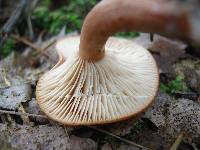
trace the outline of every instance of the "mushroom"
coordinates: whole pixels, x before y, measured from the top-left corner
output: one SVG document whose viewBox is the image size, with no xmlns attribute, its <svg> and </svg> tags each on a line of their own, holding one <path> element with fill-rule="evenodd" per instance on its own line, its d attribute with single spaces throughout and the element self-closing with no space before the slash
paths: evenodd
<svg viewBox="0 0 200 150">
<path fill-rule="evenodd" d="M 170 3 L 165 3 L 160 0 L 104 0 L 95 6 L 87 16 L 84 22 L 80 36 L 68 37 L 58 41 L 56 45 L 57 50 L 60 57 L 59 62 L 48 72 L 43 75 L 39 80 L 36 89 L 36 97 L 39 105 L 43 112 L 49 117 L 54 120 L 67 125 L 90 125 L 111 123 L 140 115 L 144 110 L 148 108 L 153 101 L 158 89 L 159 81 L 158 69 L 152 56 L 147 50 L 133 42 L 121 38 L 111 37 L 114 33 L 125 30 L 158 33 L 169 36 L 185 39 L 192 38 L 190 30 L 187 16 L 184 9 L 178 9 L 177 6 Z"/>
</svg>

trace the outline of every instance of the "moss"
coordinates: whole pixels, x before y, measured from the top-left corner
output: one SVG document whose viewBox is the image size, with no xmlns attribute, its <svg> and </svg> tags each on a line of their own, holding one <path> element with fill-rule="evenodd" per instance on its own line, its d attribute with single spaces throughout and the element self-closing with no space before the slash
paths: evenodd
<svg viewBox="0 0 200 150">
<path fill-rule="evenodd" d="M 9 38 L 8 38 L 4 44 L 0 51 L 0 55 L 2 55 L 4 57 L 8 56 L 14 49 L 15 43 L 15 41 L 13 39 Z"/>
<path fill-rule="evenodd" d="M 120 33 L 116 33 L 115 36 L 120 37 L 124 37 L 133 38 L 139 36 L 139 33 L 137 32 L 118 32 Z"/>
<path fill-rule="evenodd" d="M 80 31 L 85 17 L 92 7 L 96 4 L 96 0 L 70 0 L 66 6 L 62 6 L 53 10 L 50 10 L 50 6 L 52 2 L 51 0 L 46 0 L 41 3 L 41 5 L 36 8 L 33 14 L 33 16 L 35 19 L 36 26 L 47 29 L 50 33 L 54 34 L 58 33 L 61 29 L 62 27 L 66 25 L 66 33 L 74 31 Z M 136 37 L 140 34 L 137 32 L 121 32 L 116 34 L 115 35 L 115 36 L 124 37 Z"/>
<path fill-rule="evenodd" d="M 134 123 L 134 124 L 129 134 L 128 134 L 124 137 L 130 140 L 137 138 L 136 137 L 143 129 L 144 128 L 141 122 L 138 122 Z"/>
<path fill-rule="evenodd" d="M 66 6 L 62 6 L 53 10 L 50 10 L 50 4 L 53 2 L 49 0 L 44 3 L 44 2 L 34 10 L 33 17 L 35 20 L 36 26 L 40 28 L 44 28 L 48 30 L 49 33 L 55 34 L 59 32 L 63 26 L 66 26 L 66 30 L 67 34 L 69 32 L 76 31 L 74 30 L 80 31 L 83 21 L 84 18 L 89 11 L 96 3 L 96 1 L 94 0 L 70 0 L 68 4 Z"/>
<path fill-rule="evenodd" d="M 178 91 L 187 91 L 189 90 L 184 82 L 184 77 L 180 75 L 177 75 L 175 79 L 170 81 L 170 82 L 166 84 L 160 83 L 160 89 L 161 91 L 169 94 L 173 94 L 173 92 Z"/>
</svg>

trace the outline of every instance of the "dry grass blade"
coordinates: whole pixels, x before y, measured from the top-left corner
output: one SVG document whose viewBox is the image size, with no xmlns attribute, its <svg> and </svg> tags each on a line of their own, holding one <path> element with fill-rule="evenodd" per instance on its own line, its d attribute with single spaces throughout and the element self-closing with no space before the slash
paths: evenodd
<svg viewBox="0 0 200 150">
<path fill-rule="evenodd" d="M 71 145 L 69 135 L 67 130 L 65 126 L 63 126 L 65 132 L 67 137 L 69 140 L 70 145 L 69 150 L 71 150 Z"/>
<path fill-rule="evenodd" d="M 151 149 L 138 144 L 133 142 L 134 141 L 130 141 L 126 139 L 120 137 L 114 134 L 102 129 L 92 126 L 85 126 L 91 128 L 100 132 L 106 134 L 115 138 L 123 142 L 131 145 L 135 147 L 137 147 L 143 150 L 151 150 Z"/>
<path fill-rule="evenodd" d="M 45 51 L 46 50 L 54 44 L 56 43 L 56 40 L 54 40 L 47 45 L 47 46 L 42 49 L 42 51 Z"/>
<path fill-rule="evenodd" d="M 2 75 L 6 85 L 9 87 L 11 86 L 11 84 L 9 80 L 7 79 L 5 71 L 2 71 Z"/>
<path fill-rule="evenodd" d="M 46 54 L 48 53 L 44 52 L 49 49 L 47 48 L 49 48 L 54 44 L 56 43 L 56 40 L 51 41 L 47 46 L 46 46 L 42 49 L 41 50 L 41 51 L 37 57 L 35 58 L 37 59 L 42 55 L 45 53 Z M 52 60 L 54 61 L 52 62 L 57 62 L 55 60 L 51 59 Z"/>
<path fill-rule="evenodd" d="M 171 150 L 177 150 L 177 149 L 181 142 L 183 138 L 183 135 L 184 134 L 180 133 L 175 141 L 170 149 Z"/>
<path fill-rule="evenodd" d="M 23 123 L 28 124 L 30 124 L 30 120 L 28 116 L 23 115 L 22 117 L 21 115 L 21 117 L 23 121 Z M 20 111 L 18 112 L 26 113 L 26 112 L 22 104 L 21 102 L 18 110 Z"/>
<path fill-rule="evenodd" d="M 1 110 L 0 109 L 0 114 L 8 114 L 17 115 L 21 116 L 21 115 L 25 116 L 34 117 L 38 117 L 48 119 L 46 116 L 42 115 L 33 114 L 27 113 L 17 112 L 13 111 Z"/>
</svg>

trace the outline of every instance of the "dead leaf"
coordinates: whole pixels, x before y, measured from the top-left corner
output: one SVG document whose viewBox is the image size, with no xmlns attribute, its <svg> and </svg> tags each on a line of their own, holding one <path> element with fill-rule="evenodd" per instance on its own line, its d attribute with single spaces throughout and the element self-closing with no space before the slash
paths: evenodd
<svg viewBox="0 0 200 150">
<path fill-rule="evenodd" d="M 5 127 L 5 125 L 4 124 L 4 129 L 0 130 L 0 135 L 4 133 L 7 137 L 7 144 L 10 144 L 12 149 L 31 150 L 45 149 L 52 150 L 65 150 L 70 149 L 70 146 L 69 139 L 66 135 L 63 128 L 59 126 L 49 126 L 45 125 L 35 126 L 34 127 L 30 126 L 25 126 L 25 125 L 14 127 Z M 2 125 L 0 123 L 0 129 Z M 1 142 L 2 139 L 0 139 Z"/>
<path fill-rule="evenodd" d="M 171 135 L 172 136 L 177 136 L 178 133 L 183 132 L 184 134 L 184 139 L 198 137 L 200 136 L 200 107 L 199 103 L 197 103 L 191 100 L 185 99 L 179 99 L 177 100 L 172 102 L 170 106 L 169 107 L 169 112 L 167 124 L 167 133 Z"/>
<path fill-rule="evenodd" d="M 75 150 L 97 150 L 97 144 L 92 140 L 88 138 L 83 138 L 77 137 L 73 135 L 70 137 L 70 140 L 71 148 Z"/>
<path fill-rule="evenodd" d="M 172 65 L 180 58 L 185 55 L 185 48 L 188 46 L 184 43 L 173 39 L 171 39 L 158 35 L 154 34 L 154 39 L 152 43 L 150 40 L 150 36 L 149 34 L 141 33 L 140 36 L 134 39 L 133 40 L 133 41 L 147 49 L 152 53 L 154 57 L 161 72 L 166 73 L 171 72 L 172 68 Z"/>
<path fill-rule="evenodd" d="M 27 103 L 29 104 L 25 106 L 25 109 L 27 113 L 40 115 L 44 115 L 38 105 L 35 98 L 31 98 L 33 99 Z M 49 120 L 45 118 L 37 117 L 29 117 L 31 120 L 32 121 L 36 123 L 43 124 L 48 124 L 49 122 Z"/>
<path fill-rule="evenodd" d="M 142 117 L 147 118 L 156 126 L 156 127 L 161 128 L 161 127 L 166 126 L 166 118 L 165 114 L 166 110 L 166 106 L 168 106 L 171 101 L 172 103 L 173 99 L 168 95 L 163 93 L 159 93 L 156 98 L 152 106 L 146 111 L 144 116 Z"/>
<path fill-rule="evenodd" d="M 167 73 L 171 72 L 172 68 L 172 65 L 180 58 L 185 54 L 185 49 L 187 45 L 182 42 L 173 40 L 160 36 L 156 35 L 158 36 L 155 36 L 154 41 L 151 47 L 149 47 L 149 49 L 152 53 L 158 65 L 159 69 L 161 69 L 161 72 L 166 73 Z"/>
<path fill-rule="evenodd" d="M 31 90 L 31 88 L 29 84 L 20 83 L 19 85 L 15 85 L 8 88 L 6 88 L 0 89 L 0 108 L 12 110 L 16 110 L 20 104 L 21 102 L 25 102 L 29 100 L 30 100 Z"/>
<path fill-rule="evenodd" d="M 130 120 L 126 120 L 122 122 L 112 124 L 112 126 L 108 125 L 109 126 L 105 126 L 108 131 L 116 135 L 123 136 L 124 136 L 130 133 L 131 129 L 135 126 L 133 125 L 138 121 L 135 119 L 128 119 Z"/>
<path fill-rule="evenodd" d="M 105 144 L 101 147 L 101 150 L 113 150 L 111 145 L 107 143 Z"/>
</svg>

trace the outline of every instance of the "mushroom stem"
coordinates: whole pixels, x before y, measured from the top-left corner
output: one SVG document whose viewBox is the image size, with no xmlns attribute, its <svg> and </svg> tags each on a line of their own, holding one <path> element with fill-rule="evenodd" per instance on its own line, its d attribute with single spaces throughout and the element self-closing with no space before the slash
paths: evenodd
<svg viewBox="0 0 200 150">
<path fill-rule="evenodd" d="M 110 36 L 117 32 L 124 31 L 135 31 L 152 33 L 156 33 L 171 37 L 177 37 L 183 39 L 190 39 L 190 23 L 188 20 L 188 14 L 187 10 L 182 7 L 178 7 L 175 3 L 171 2 L 165 2 L 161 0 L 104 0 L 95 6 L 92 10 L 87 16 L 82 27 L 79 51 L 80 58 L 91 61 L 96 61 L 100 59 L 104 56 L 104 47 L 106 42 Z"/>
</svg>

